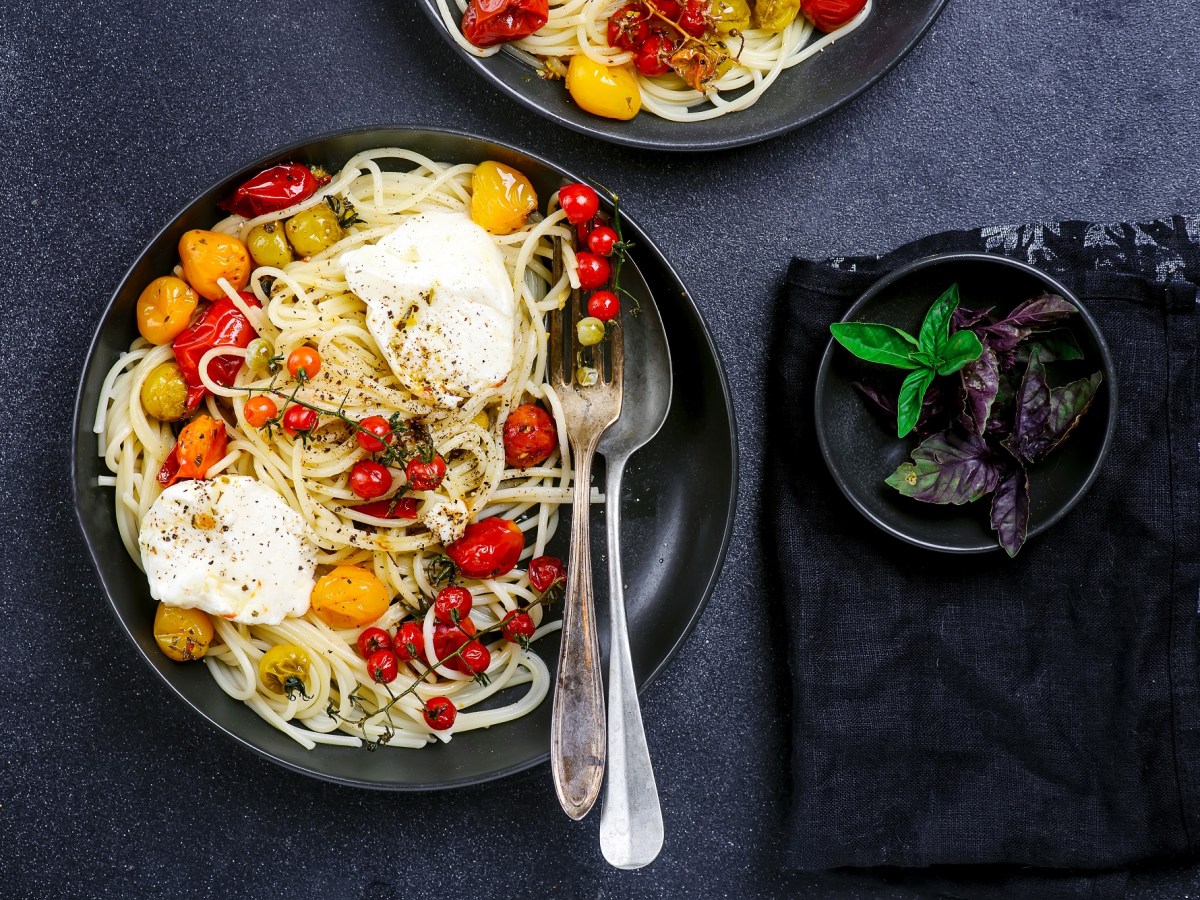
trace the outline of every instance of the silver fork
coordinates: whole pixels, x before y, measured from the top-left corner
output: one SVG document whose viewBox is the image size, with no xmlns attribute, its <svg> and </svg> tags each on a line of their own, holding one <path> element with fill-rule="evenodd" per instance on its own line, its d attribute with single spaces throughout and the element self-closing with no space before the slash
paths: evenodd
<svg viewBox="0 0 1200 900">
<path fill-rule="evenodd" d="M 621 414 L 623 367 L 622 328 L 613 329 L 605 342 L 587 349 L 577 345 L 576 323 L 585 315 L 579 290 L 573 290 L 564 310 L 551 313 L 548 380 L 561 402 L 568 439 L 574 456 L 574 491 L 561 646 L 553 702 L 551 734 L 551 762 L 556 791 L 564 811 L 573 819 L 581 819 L 590 811 L 599 795 L 604 775 L 606 751 L 605 711 L 597 627 L 595 617 L 590 548 L 590 486 L 593 457 L 601 436 Z M 600 376 L 594 385 L 583 386 L 577 382 L 576 371 L 579 361 L 591 361 Z M 562 260 L 561 245 L 555 256 L 555 275 L 561 277 Z M 568 372 L 563 353 L 568 353 L 571 364 Z M 603 349 L 608 344 L 607 360 Z"/>
</svg>

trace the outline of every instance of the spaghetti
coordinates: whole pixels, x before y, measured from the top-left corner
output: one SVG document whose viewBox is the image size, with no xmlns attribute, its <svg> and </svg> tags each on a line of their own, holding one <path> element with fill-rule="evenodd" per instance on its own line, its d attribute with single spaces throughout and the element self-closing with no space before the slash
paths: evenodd
<svg viewBox="0 0 1200 900">
<path fill-rule="evenodd" d="M 516 299 L 513 366 L 507 379 L 454 405 L 438 404 L 401 386 L 367 327 L 364 302 L 349 290 L 340 258 L 349 251 L 376 243 L 416 214 L 470 212 L 475 165 L 443 165 L 406 149 L 386 148 L 356 154 L 325 186 L 297 204 L 252 218 L 232 215 L 212 228 L 245 241 L 259 224 L 279 223 L 321 205 L 354 212 L 355 221 L 336 244 L 281 266 L 257 266 L 250 276 L 247 295 L 222 282 L 223 295 L 283 357 L 297 347 L 314 347 L 323 363 L 317 375 L 280 390 L 279 375 L 242 366 L 230 385 L 213 380 L 210 364 L 215 358 L 246 358 L 253 350 L 222 345 L 206 352 L 197 367 L 207 393 L 201 409 L 228 431 L 225 453 L 204 475 L 241 475 L 268 486 L 302 517 L 319 567 L 358 566 L 375 575 L 393 599 L 374 626 L 391 631 L 404 619 L 419 623 L 424 640 L 416 658 L 400 661 L 403 692 L 373 678 L 354 646 L 361 628 L 334 628 L 313 611 L 275 624 L 246 624 L 213 617 L 217 639 L 203 659 L 220 688 L 308 749 L 320 744 L 420 747 L 437 738 L 518 718 L 540 704 L 550 686 L 546 666 L 522 641 L 493 643 L 488 668 L 479 678 L 442 664 L 431 674 L 437 623 L 431 602 L 443 542 L 424 518 L 446 504 L 461 504 L 471 520 L 497 516 L 516 521 L 526 537 L 522 560 L 541 556 L 558 525 L 560 505 L 570 502 L 572 472 L 564 428 L 558 427 L 557 447 L 542 463 L 521 470 L 506 466 L 503 427 L 512 409 L 536 400 L 560 423 L 559 401 L 545 381 L 547 337 L 542 317 L 569 296 L 571 275 L 553 276 L 551 264 L 557 240 L 571 235 L 562 210 L 533 215 L 513 233 L 494 237 Z M 171 343 L 153 344 L 142 336 L 118 359 L 104 381 L 95 427 L 114 490 L 117 526 L 125 546 L 140 567 L 138 531 L 162 488 L 158 474 L 177 442 L 172 426 L 149 415 L 141 398 L 148 376 L 173 357 Z M 437 490 L 413 493 L 416 521 L 389 518 L 377 509 L 362 512 L 348 481 L 350 471 L 363 456 L 350 423 L 376 415 L 421 431 L 447 466 Z M 471 623 L 480 634 L 498 634 L 504 616 L 521 608 L 535 620 L 535 639 L 553 629 L 524 570 L 514 569 L 500 576 L 460 581 L 472 593 Z M 250 397 L 283 396 L 326 412 L 308 435 L 293 435 L 279 427 L 252 427 L 245 419 Z M 281 645 L 299 647 L 307 663 L 297 690 L 281 693 L 258 671 L 265 654 Z M 427 700 L 448 697 L 461 712 L 451 730 L 431 728 L 422 714 Z M 470 710 L 509 687 L 528 686 L 517 700 Z"/>
</svg>

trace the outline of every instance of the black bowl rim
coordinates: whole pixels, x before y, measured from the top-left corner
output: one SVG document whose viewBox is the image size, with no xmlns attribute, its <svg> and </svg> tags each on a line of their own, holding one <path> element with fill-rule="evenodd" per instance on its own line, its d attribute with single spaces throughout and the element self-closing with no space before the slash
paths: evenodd
<svg viewBox="0 0 1200 900">
<path fill-rule="evenodd" d="M 85 375 L 95 356 L 103 322 L 108 319 L 124 287 L 145 254 L 192 207 L 238 173 L 259 169 L 282 157 L 331 140 L 380 132 L 408 132 L 412 134 L 438 134 L 496 146 L 527 157 L 575 182 L 588 181 L 565 168 L 519 146 L 463 130 L 419 124 L 373 124 L 321 133 L 311 138 L 286 144 L 234 169 L 212 182 L 176 211 L 136 255 L 101 312 L 80 371 L 71 434 L 71 495 L 76 521 L 107 602 L 123 633 L 149 669 L 164 682 L 173 695 L 220 733 L 258 755 L 286 769 L 327 782 L 358 788 L 413 793 L 468 787 L 501 779 L 548 762 L 549 751 L 521 763 L 483 775 L 422 784 L 386 784 L 338 777 L 287 761 L 256 745 L 214 719 L 189 700 L 150 660 L 115 605 L 113 590 L 104 575 L 81 509 L 79 458 L 80 434 L 84 416 Z M 668 259 L 634 219 L 623 212 L 621 221 L 633 231 L 640 245 L 657 258 L 670 277 L 683 288 L 682 297 L 714 361 L 728 420 L 730 439 L 731 480 L 727 502 L 728 513 L 715 565 L 692 615 L 662 659 L 637 688 L 641 694 L 674 659 L 697 626 L 721 576 L 733 534 L 740 484 L 740 463 L 736 415 L 724 361 L 692 295 Z"/>
<path fill-rule="evenodd" d="M 447 32 L 432 0 L 419 0 L 418 4 L 446 43 L 482 77 L 508 97 L 554 123 L 582 134 L 628 147 L 668 152 L 695 153 L 738 148 L 763 142 L 809 125 L 854 100 L 881 80 L 915 48 L 943 11 L 949 0 L 937 0 L 910 39 L 895 56 L 876 69 L 856 88 L 835 100 L 828 102 L 806 115 L 771 126 L 725 138 L 699 138 L 694 136 L 699 123 L 688 125 L 680 123 L 680 141 L 669 144 L 612 131 L 599 116 L 595 125 L 575 121 L 550 108 L 537 103 L 529 94 L 510 84 L 485 64 L 486 60 L 472 55 L 458 45 Z"/>
<path fill-rule="evenodd" d="M 1087 477 L 1058 511 L 1029 530 L 1028 537 L 1032 538 L 1046 531 L 1067 515 L 1090 489 L 1098 477 L 1110 450 L 1116 432 L 1118 392 L 1113 361 L 1102 331 L 1084 304 L 1056 278 L 1031 265 L 1015 259 L 983 252 L 951 252 L 922 258 L 897 268 L 874 283 L 856 300 L 839 321 L 850 321 L 860 310 L 893 284 L 918 271 L 950 263 L 973 262 L 1006 266 L 1028 274 L 1075 305 L 1081 318 L 1096 341 L 1101 357 L 1101 364 L 1109 399 L 1108 416 L 1100 450 Z M 820 360 L 814 393 L 814 419 L 821 454 L 837 486 L 856 509 L 881 530 L 908 543 L 925 549 L 956 554 L 990 553 L 1001 549 L 998 542 L 982 545 L 962 546 L 946 545 L 920 539 L 892 526 L 878 517 L 860 500 L 835 467 L 823 424 L 825 413 L 822 395 L 838 345 L 831 337 Z"/>
</svg>

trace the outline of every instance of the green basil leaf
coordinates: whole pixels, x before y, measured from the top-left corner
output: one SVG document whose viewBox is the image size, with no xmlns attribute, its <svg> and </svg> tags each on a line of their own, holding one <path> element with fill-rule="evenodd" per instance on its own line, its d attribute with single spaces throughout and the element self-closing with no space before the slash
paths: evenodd
<svg viewBox="0 0 1200 900">
<path fill-rule="evenodd" d="M 949 337 L 949 328 L 952 316 L 959 304 L 959 291 L 957 283 L 950 286 L 932 305 L 926 315 L 920 329 L 918 343 L 920 349 L 935 356 L 946 356 L 943 352 Z"/>
<path fill-rule="evenodd" d="M 949 375 L 958 371 L 968 364 L 978 359 L 983 354 L 983 346 L 977 335 L 972 330 L 960 330 L 949 337 L 942 354 L 942 362 L 937 368 L 937 374 L 942 375 Z"/>
<path fill-rule="evenodd" d="M 912 356 L 913 359 L 921 363 L 924 367 L 937 370 L 943 363 L 943 360 L 938 356 L 922 350 L 918 350 Z"/>
<path fill-rule="evenodd" d="M 912 431 L 920 417 L 925 394 L 936 373 L 933 369 L 923 368 L 909 373 L 902 384 L 898 398 L 897 429 L 898 437 L 902 438 Z"/>
<path fill-rule="evenodd" d="M 902 330 L 883 324 L 871 323 L 843 322 L 830 325 L 830 330 L 835 340 L 854 355 L 867 361 L 905 369 L 920 369 L 922 365 L 912 359 L 912 354 L 916 349 L 917 341 Z"/>
</svg>

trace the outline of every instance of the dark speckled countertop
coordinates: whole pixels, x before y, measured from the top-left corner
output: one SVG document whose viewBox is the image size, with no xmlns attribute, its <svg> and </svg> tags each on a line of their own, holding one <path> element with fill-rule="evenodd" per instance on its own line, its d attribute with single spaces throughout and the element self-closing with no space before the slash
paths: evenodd
<svg viewBox="0 0 1200 900">
<path fill-rule="evenodd" d="M 770 310 L 789 257 L 880 251 L 931 231 L 1034 219 L 1137 219 L 1200 210 L 1200 104 L 1196 92 L 1200 29 L 1195 0 L 953 1 L 923 43 L 881 85 L 811 128 L 754 148 L 698 158 L 637 154 L 555 128 L 484 87 L 405 0 L 349 0 L 293 6 L 220 0 L 9 3 L 0 4 L 0 161 L 7 188 L 0 206 L 1 506 L 8 544 L 0 558 L 0 894 L 11 897 L 255 896 L 364 898 L 439 897 L 913 897 L 905 888 L 781 875 L 774 858 L 787 794 L 783 661 L 767 617 L 759 520 L 765 350 Z M 136 252 L 174 212 L 213 179 L 279 145 L 340 127 L 389 121 L 447 125 L 515 142 L 619 188 L 630 210 L 670 255 L 710 324 L 735 393 L 743 463 L 741 511 L 722 583 L 683 653 L 643 698 L 663 800 L 668 843 L 655 864 L 634 874 L 609 870 L 597 847 L 598 815 L 573 825 L 558 811 L 546 767 L 491 785 L 437 795 L 385 795 L 307 780 L 259 759 L 222 737 L 174 699 L 127 647 L 87 561 L 68 497 L 68 434 L 77 375 L 98 314 Z M 1178 898 L 1200 891 L 1196 873 L 1137 874 L 1131 896 Z"/>
</svg>

